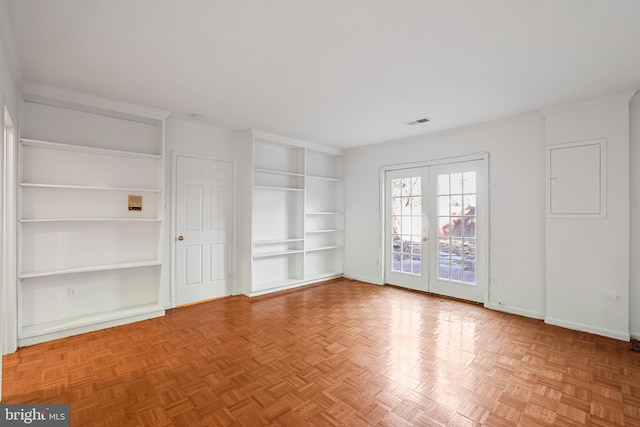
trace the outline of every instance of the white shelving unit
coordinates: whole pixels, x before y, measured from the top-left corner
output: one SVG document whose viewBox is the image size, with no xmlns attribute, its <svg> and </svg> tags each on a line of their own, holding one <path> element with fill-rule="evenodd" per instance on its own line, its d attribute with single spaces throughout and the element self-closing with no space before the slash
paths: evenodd
<svg viewBox="0 0 640 427">
<path fill-rule="evenodd" d="M 164 118 L 161 114 L 149 116 L 117 113 L 79 105 L 39 99 L 30 100 L 28 95 L 23 103 L 24 115 L 19 151 L 19 232 L 18 344 L 22 346 L 83 332 L 163 315 L 164 310 L 161 298 L 163 171 Z M 130 210 L 128 206 L 129 195 L 142 197 L 142 210 Z"/>
<path fill-rule="evenodd" d="M 328 149 L 308 143 L 261 132 L 252 131 L 254 160 L 253 193 L 253 224 L 252 228 L 253 254 L 251 295 L 257 295 L 342 276 L 343 268 L 343 207 L 342 160 L 340 151 Z"/>
</svg>

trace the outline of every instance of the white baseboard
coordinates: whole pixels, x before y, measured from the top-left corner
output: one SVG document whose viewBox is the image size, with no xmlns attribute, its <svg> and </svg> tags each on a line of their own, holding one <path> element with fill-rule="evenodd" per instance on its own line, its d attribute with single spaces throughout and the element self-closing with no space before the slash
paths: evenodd
<svg viewBox="0 0 640 427">
<path fill-rule="evenodd" d="M 511 314 L 518 315 L 530 318 L 542 320 L 545 318 L 545 314 L 541 312 L 538 312 L 511 306 L 507 305 L 485 304 L 485 307 L 497 311 L 499 311 Z"/>
<path fill-rule="evenodd" d="M 625 341 L 629 341 L 631 337 L 629 331 L 617 331 L 574 322 L 572 322 L 561 319 L 550 317 L 546 317 L 544 322 L 551 325 L 558 326 L 570 329 L 594 334 Z"/>
</svg>

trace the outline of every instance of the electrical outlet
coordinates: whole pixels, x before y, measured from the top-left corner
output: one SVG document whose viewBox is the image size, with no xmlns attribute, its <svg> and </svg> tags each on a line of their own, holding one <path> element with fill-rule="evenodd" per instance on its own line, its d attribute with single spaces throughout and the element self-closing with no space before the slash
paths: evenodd
<svg viewBox="0 0 640 427">
<path fill-rule="evenodd" d="M 73 297 L 77 296 L 77 293 L 76 288 L 72 287 L 68 287 L 67 289 L 67 293 L 68 297 Z"/>
</svg>

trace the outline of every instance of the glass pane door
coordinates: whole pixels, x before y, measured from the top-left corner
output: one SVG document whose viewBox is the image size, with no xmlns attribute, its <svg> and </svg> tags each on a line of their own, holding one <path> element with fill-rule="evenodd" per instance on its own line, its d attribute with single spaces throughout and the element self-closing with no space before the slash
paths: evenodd
<svg viewBox="0 0 640 427">
<path fill-rule="evenodd" d="M 386 211 L 387 224 L 386 222 L 387 243 L 386 254 L 387 263 L 386 274 L 386 282 L 414 289 L 426 290 L 426 263 L 424 258 L 426 246 L 426 218 L 423 200 L 423 187 L 426 170 L 423 168 L 388 171 L 386 178 Z"/>
<path fill-rule="evenodd" d="M 486 209 L 484 203 L 484 186 L 483 161 L 479 160 L 439 165 L 430 167 L 430 191 L 434 200 L 432 212 L 434 237 L 430 243 L 432 254 L 430 261 L 433 265 L 432 273 L 429 278 L 429 291 L 435 293 L 478 302 L 484 301 L 486 268 L 483 266 L 487 256 L 481 249 L 487 232 L 486 221 Z"/>
<path fill-rule="evenodd" d="M 385 177 L 385 279 L 387 283 L 473 301 L 483 302 L 485 297 L 487 269 L 486 262 L 488 258 L 486 253 L 487 224 L 485 159 L 387 171 Z"/>
</svg>

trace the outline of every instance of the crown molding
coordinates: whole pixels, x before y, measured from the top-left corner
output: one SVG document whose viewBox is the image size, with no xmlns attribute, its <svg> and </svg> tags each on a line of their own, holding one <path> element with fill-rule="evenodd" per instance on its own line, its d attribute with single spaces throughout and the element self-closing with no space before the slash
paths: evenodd
<svg viewBox="0 0 640 427">
<path fill-rule="evenodd" d="M 297 139 L 269 132 L 253 129 L 250 132 L 254 139 L 263 139 L 268 141 L 282 143 L 310 149 L 336 155 L 343 155 L 343 150 L 335 147 Z"/>
<path fill-rule="evenodd" d="M 19 88 L 21 92 L 24 101 L 39 103 L 93 112 L 130 120 L 146 122 L 155 122 L 167 120 L 171 112 L 138 105 L 64 89 L 47 86 L 31 82 L 22 82 Z"/>
<path fill-rule="evenodd" d="M 633 96 L 637 93 L 637 89 L 620 92 L 600 97 L 585 99 L 577 101 L 550 107 L 539 110 L 544 116 L 565 110 L 571 109 L 580 106 L 587 104 L 593 104 L 612 101 L 615 100 L 621 100 L 629 102 Z"/>
</svg>

